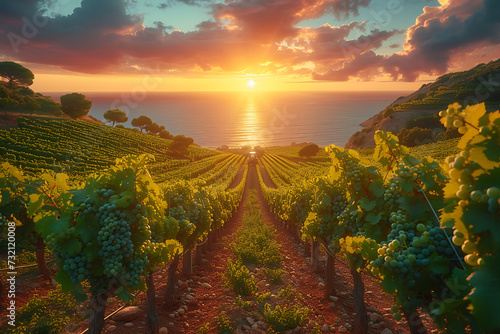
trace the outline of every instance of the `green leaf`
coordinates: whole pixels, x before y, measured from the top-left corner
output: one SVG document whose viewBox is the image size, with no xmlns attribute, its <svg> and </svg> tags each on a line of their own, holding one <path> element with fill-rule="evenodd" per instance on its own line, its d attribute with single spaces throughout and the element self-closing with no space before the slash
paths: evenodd
<svg viewBox="0 0 500 334">
<path fill-rule="evenodd" d="M 497 332 L 500 328 L 499 304 L 500 298 L 500 257 L 496 256 L 497 257 L 487 257 L 483 258 L 485 263 L 468 279 L 474 288 L 472 292 L 468 297 L 473 308 L 473 313 L 483 329 L 489 332 Z"/>
<path fill-rule="evenodd" d="M 128 302 L 134 299 L 134 296 L 124 288 L 122 287 L 120 287 L 115 293 L 118 298 L 124 302 Z"/>
<path fill-rule="evenodd" d="M 370 190 L 371 190 L 376 197 L 380 197 L 383 196 L 385 191 L 385 187 L 382 179 L 378 179 L 376 180 L 370 184 L 369 189 Z"/>
<path fill-rule="evenodd" d="M 73 290 L 74 286 L 72 283 L 71 279 L 67 272 L 64 270 L 59 270 L 56 275 L 55 278 L 56 281 L 61 284 L 63 293 L 64 292 L 69 292 Z"/>
<path fill-rule="evenodd" d="M 34 193 L 34 194 L 29 195 L 29 203 L 27 207 L 28 215 L 30 217 L 32 217 L 44 204 L 44 197 L 39 194 Z"/>
<path fill-rule="evenodd" d="M 77 302 L 85 302 L 87 299 L 87 295 L 84 290 L 81 284 L 79 283 L 74 286 L 74 288 L 73 292 Z"/>
<path fill-rule="evenodd" d="M 370 201 L 369 199 L 365 198 L 361 198 L 358 203 L 359 203 L 359 206 L 366 211 L 370 211 L 374 209 L 376 205 L 376 201 Z"/>
<path fill-rule="evenodd" d="M 377 224 L 380 220 L 382 216 L 382 212 L 380 212 L 377 214 L 375 214 L 371 212 L 369 212 L 366 216 L 365 220 L 368 222 L 373 225 Z"/>
<path fill-rule="evenodd" d="M 415 182 L 411 181 L 401 180 L 399 181 L 399 185 L 403 191 L 407 193 L 412 192 L 415 186 Z"/>
<path fill-rule="evenodd" d="M 42 211 L 37 214 L 34 218 L 35 224 L 35 230 L 42 235 L 43 238 L 47 238 L 51 233 L 57 234 L 61 233 L 65 231 L 69 228 L 70 222 L 70 218 L 69 214 L 62 214 L 58 220 L 57 217 L 57 213 L 48 211 Z"/>
<path fill-rule="evenodd" d="M 439 275 L 443 275 L 443 276 L 449 272 L 449 270 L 448 259 L 443 257 L 436 254 L 433 254 L 430 258 L 430 262 L 429 267 L 432 272 Z"/>
<path fill-rule="evenodd" d="M 82 243 L 78 241 L 72 240 L 67 244 L 67 248 L 66 249 L 69 255 L 72 256 L 80 253 L 82 248 Z"/>
</svg>

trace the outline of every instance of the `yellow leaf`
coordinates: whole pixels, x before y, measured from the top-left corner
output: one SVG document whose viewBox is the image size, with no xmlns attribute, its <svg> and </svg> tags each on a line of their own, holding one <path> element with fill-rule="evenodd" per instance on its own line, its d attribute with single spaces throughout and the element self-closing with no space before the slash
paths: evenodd
<svg viewBox="0 0 500 334">
<path fill-rule="evenodd" d="M 485 104 L 483 103 L 479 103 L 481 104 L 471 105 L 467 106 L 463 111 L 466 113 L 465 120 L 476 127 L 480 126 L 479 125 L 479 118 L 481 118 L 486 112 Z"/>
</svg>

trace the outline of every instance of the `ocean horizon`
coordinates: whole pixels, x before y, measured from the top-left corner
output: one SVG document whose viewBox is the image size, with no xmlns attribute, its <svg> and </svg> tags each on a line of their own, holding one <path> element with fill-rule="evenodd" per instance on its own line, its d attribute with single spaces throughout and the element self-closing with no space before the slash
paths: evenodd
<svg viewBox="0 0 500 334">
<path fill-rule="evenodd" d="M 360 123 L 378 113 L 399 97 L 410 92 L 365 92 L 313 92 L 309 91 L 297 92 L 251 92 L 135 92 L 82 93 L 93 103 L 89 115 L 105 122 L 103 115 L 107 110 L 118 108 L 127 114 L 128 120 L 124 125 L 131 128 L 131 120 L 142 115 L 147 116 L 174 135 L 182 134 L 194 138 L 195 143 L 203 147 L 216 148 L 221 146 L 238 147 L 247 145 L 274 146 L 289 145 L 293 142 L 313 142 L 321 146 L 333 144 L 343 147 L 352 134 L 362 129 Z M 47 92 L 43 93 L 57 100 L 66 92 Z"/>
</svg>

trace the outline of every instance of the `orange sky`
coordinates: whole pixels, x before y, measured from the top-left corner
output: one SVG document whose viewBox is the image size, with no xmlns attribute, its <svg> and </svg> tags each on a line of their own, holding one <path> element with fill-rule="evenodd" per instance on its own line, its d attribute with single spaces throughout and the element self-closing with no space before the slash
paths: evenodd
<svg viewBox="0 0 500 334">
<path fill-rule="evenodd" d="M 256 83 L 254 91 L 413 91 L 440 75 L 453 71 L 466 70 L 480 63 L 498 59 L 500 55 L 500 0 L 440 0 L 410 1 L 364 0 L 353 1 L 339 0 L 185 0 L 175 1 L 155 0 L 117 0 L 109 1 L 95 0 L 41 1 L 0 0 L 0 60 L 18 61 L 35 73 L 34 90 L 43 92 L 154 91 L 248 91 L 247 81 L 253 79 Z"/>
<path fill-rule="evenodd" d="M 35 81 L 31 89 L 42 92 L 68 92 L 131 91 L 143 92 L 162 91 L 246 91 L 250 90 L 263 91 L 376 91 L 380 90 L 389 91 L 413 91 L 433 78 L 427 77 L 415 82 L 394 82 L 388 79 L 384 81 L 353 81 L 343 82 L 315 81 L 305 77 L 277 76 L 234 76 L 230 75 L 190 77 L 190 78 L 174 76 L 154 76 L 147 75 L 141 76 L 77 75 L 39 74 L 35 73 Z M 256 84 L 252 89 L 247 86 L 248 80 L 254 80 Z"/>
</svg>

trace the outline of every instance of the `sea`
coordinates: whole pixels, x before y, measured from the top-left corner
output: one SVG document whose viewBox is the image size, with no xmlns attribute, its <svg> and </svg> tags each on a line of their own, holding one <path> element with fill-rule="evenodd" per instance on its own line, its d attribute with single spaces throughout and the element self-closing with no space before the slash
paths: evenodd
<svg viewBox="0 0 500 334">
<path fill-rule="evenodd" d="M 92 100 L 92 108 L 88 114 L 104 122 L 103 114 L 110 109 L 120 109 L 127 114 L 128 120 L 124 125 L 131 128 L 131 119 L 144 115 L 166 128 L 173 135 L 182 134 L 193 138 L 196 144 L 209 148 L 216 148 L 225 145 L 230 147 L 253 146 L 274 146 L 289 145 L 293 143 L 312 142 L 322 146 L 335 145 L 343 147 L 352 134 L 362 129 L 360 123 L 381 111 L 398 97 L 406 95 L 410 92 L 308 92 L 136 92 L 84 93 L 87 99 Z M 65 93 L 45 93 L 57 100 Z"/>
</svg>

